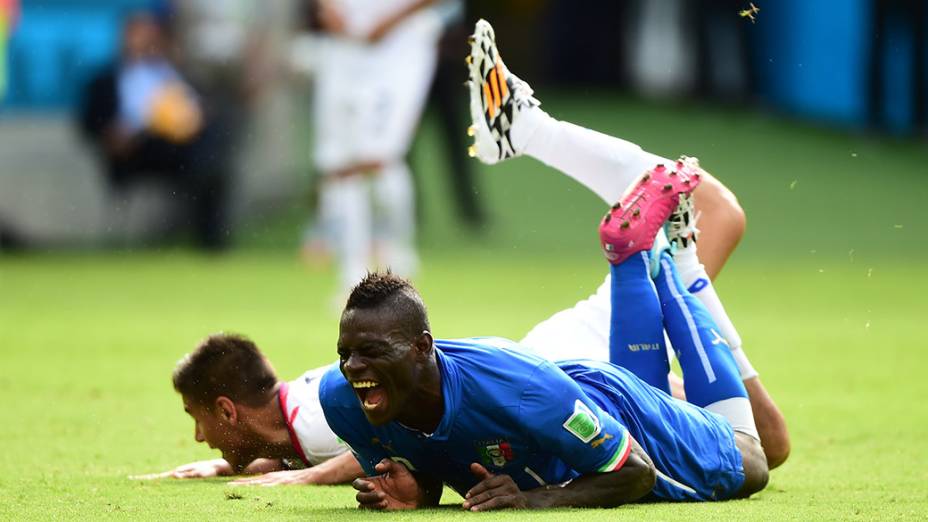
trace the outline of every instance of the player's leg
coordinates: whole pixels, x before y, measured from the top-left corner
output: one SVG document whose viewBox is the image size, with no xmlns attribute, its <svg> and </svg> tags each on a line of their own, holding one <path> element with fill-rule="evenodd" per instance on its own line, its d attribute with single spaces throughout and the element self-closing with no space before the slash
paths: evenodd
<svg viewBox="0 0 928 522">
<path fill-rule="evenodd" d="M 371 209 L 367 176 L 356 173 L 347 175 L 329 175 L 323 182 L 320 192 L 319 212 L 320 218 L 331 225 L 333 246 L 339 266 L 339 286 L 334 299 L 339 300 L 345 297 L 348 291 L 362 279 L 369 267 L 372 240 L 371 233 Z M 335 305 L 340 306 L 344 303 L 339 302 Z"/>
<path fill-rule="evenodd" d="M 699 238 L 698 247 L 701 254 L 703 234 L 696 228 L 697 217 L 700 223 L 700 229 L 707 229 L 701 215 L 696 212 L 693 202 L 696 196 L 688 197 L 682 195 L 680 204 L 669 219 L 668 236 L 676 251 L 673 257 L 677 271 L 684 287 L 704 305 L 730 349 L 747 392 L 752 407 L 753 417 L 771 469 L 780 465 L 787 459 L 790 449 L 790 440 L 784 417 L 761 382 L 742 347 L 742 341 L 715 290 L 710 277 L 697 255 L 697 234 Z"/>
<path fill-rule="evenodd" d="M 691 191 L 699 182 L 700 174 L 678 161 L 670 166 L 659 166 L 644 174 L 602 220 L 599 231 L 604 254 L 611 265 L 610 362 L 625 367 L 653 386 L 670 394 L 667 378 L 669 369 L 662 325 L 656 323 L 661 318 L 660 303 L 651 275 L 648 252 L 655 240 L 656 233 L 677 205 L 679 194 Z"/>
<path fill-rule="evenodd" d="M 368 90 L 372 96 L 362 116 L 363 124 L 357 136 L 364 157 L 378 160 L 382 166 L 373 177 L 373 196 L 376 203 L 381 236 L 381 261 L 395 272 L 408 277 L 413 276 L 418 266 L 418 257 L 415 250 L 415 189 L 406 159 L 425 104 L 436 66 L 438 33 L 430 30 L 418 30 L 407 28 L 397 29 L 404 32 L 380 42 L 370 50 Z"/>
<path fill-rule="evenodd" d="M 627 369 L 652 386 L 670 394 L 668 378 L 669 364 L 664 338 L 661 306 L 649 270 L 647 252 L 638 252 L 620 263 L 611 265 L 611 303 L 609 349 L 609 361 Z"/>
<path fill-rule="evenodd" d="M 414 243 L 415 233 L 415 196 L 411 172 L 404 160 L 386 164 L 373 179 L 373 195 L 379 214 L 382 218 L 377 221 L 382 227 L 384 238 L 380 255 L 381 261 L 396 273 L 406 277 L 412 277 L 416 272 L 419 265 Z"/>
<path fill-rule="evenodd" d="M 469 131 L 476 139 L 470 153 L 489 165 L 522 154 L 535 158 L 575 179 L 610 204 L 618 199 L 640 174 L 660 163 L 671 164 L 670 160 L 643 150 L 636 144 L 553 118 L 542 110 L 530 87 L 508 70 L 499 56 L 492 27 L 484 20 L 477 22 L 471 45 L 470 64 L 470 106 L 473 125 Z M 703 182 L 696 190 L 708 233 L 704 235 L 701 258 L 714 278 L 742 237 L 745 227 L 744 213 L 731 191 L 713 177 L 704 173 Z"/>
<path fill-rule="evenodd" d="M 754 420 L 750 401 L 733 356 L 706 307 L 686 289 L 681 280 L 671 257 L 666 251 L 660 254 L 660 271 L 655 281 L 664 316 L 664 326 L 668 333 L 683 371 L 684 384 L 688 401 L 725 418 L 736 432 L 736 443 L 741 453 L 745 481 L 738 495 L 747 496 L 766 487 L 769 470 Z"/>
</svg>

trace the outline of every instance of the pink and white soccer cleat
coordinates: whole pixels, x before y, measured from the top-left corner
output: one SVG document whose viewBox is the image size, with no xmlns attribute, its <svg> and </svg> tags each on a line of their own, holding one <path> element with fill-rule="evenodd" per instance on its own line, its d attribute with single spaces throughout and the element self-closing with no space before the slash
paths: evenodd
<svg viewBox="0 0 928 522">
<path fill-rule="evenodd" d="M 609 210 L 603 219 L 599 227 L 601 243 L 605 256 L 610 263 L 619 264 L 635 253 L 652 248 L 655 239 L 655 235 L 678 205 L 680 194 L 689 194 L 701 181 L 701 169 L 679 159 L 671 166 L 659 165 L 644 174 L 631 186 L 618 203 Z"/>
</svg>

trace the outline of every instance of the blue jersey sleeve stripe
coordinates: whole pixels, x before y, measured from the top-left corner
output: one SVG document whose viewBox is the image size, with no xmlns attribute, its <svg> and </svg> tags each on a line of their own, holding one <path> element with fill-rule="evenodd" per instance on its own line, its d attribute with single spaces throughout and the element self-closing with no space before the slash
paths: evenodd
<svg viewBox="0 0 928 522">
<path fill-rule="evenodd" d="M 628 431 L 626 429 L 614 455 L 607 463 L 600 467 L 597 471 L 602 473 L 619 471 L 624 464 L 626 462 L 631 450 L 631 437 Z"/>
</svg>

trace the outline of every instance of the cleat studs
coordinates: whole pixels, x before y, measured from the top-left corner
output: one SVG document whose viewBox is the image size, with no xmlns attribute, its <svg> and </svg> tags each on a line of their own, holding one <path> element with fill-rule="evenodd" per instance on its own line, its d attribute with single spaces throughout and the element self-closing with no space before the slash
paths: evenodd
<svg viewBox="0 0 928 522">
<path fill-rule="evenodd" d="M 677 176 L 677 172 L 675 171 L 671 171 L 669 174 L 670 177 L 674 177 Z"/>
<path fill-rule="evenodd" d="M 612 207 L 611 206 L 612 210 L 617 210 L 621 209 L 621 202 L 617 202 Z"/>
<path fill-rule="evenodd" d="M 646 173 L 642 178 L 642 182 L 646 182 L 650 180 L 651 178 L 651 177 L 650 173 Z"/>
<path fill-rule="evenodd" d="M 466 132 L 469 137 L 473 137 L 475 135 L 476 129 L 474 125 L 472 125 L 468 127 Z"/>
<path fill-rule="evenodd" d="M 682 182 L 686 185 L 690 185 L 691 184 L 691 180 L 687 179 Z"/>
<path fill-rule="evenodd" d="M 477 156 L 477 150 L 475 145 L 470 145 L 467 150 L 468 156 L 472 158 Z"/>
<path fill-rule="evenodd" d="M 662 189 L 664 192 L 672 190 L 673 186 L 672 184 L 665 184 Z"/>
<path fill-rule="evenodd" d="M 639 208 L 635 208 L 632 214 L 632 216 L 636 218 L 640 216 L 640 210 Z"/>
<path fill-rule="evenodd" d="M 621 229 L 628 229 L 630 226 L 630 222 L 628 221 L 623 221 L 621 225 L 620 226 Z"/>
<path fill-rule="evenodd" d="M 467 55 L 465 59 L 466 64 L 471 65 L 473 60 L 471 55 Z"/>
<path fill-rule="evenodd" d="M 467 38 L 467 42 L 469 45 L 473 45 L 475 42 L 475 36 L 473 35 L 469 35 Z"/>
<path fill-rule="evenodd" d="M 603 224 L 607 224 L 611 221 L 611 217 L 612 219 L 611 213 L 607 213 L 604 218 L 603 222 L 605 223 Z"/>
<path fill-rule="evenodd" d="M 657 166 L 656 164 L 655 170 L 658 171 L 664 170 L 665 167 L 664 164 L 658 164 Z"/>
</svg>

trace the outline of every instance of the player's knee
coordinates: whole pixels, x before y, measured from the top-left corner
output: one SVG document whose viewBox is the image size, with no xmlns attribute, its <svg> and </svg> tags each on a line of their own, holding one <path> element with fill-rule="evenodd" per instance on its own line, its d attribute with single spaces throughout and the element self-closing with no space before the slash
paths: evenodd
<svg viewBox="0 0 928 522">
<path fill-rule="evenodd" d="M 769 469 L 774 469 L 782 465 L 789 457 L 791 449 L 791 444 L 788 433 L 784 426 L 777 434 L 773 441 L 767 443 L 764 448 Z"/>
<path fill-rule="evenodd" d="M 734 193 L 717 179 L 710 175 L 706 175 L 703 179 L 703 183 L 698 189 L 696 198 L 697 204 L 703 212 L 710 212 L 717 215 L 723 219 L 713 219 L 712 221 L 725 228 L 725 233 L 733 243 L 737 243 L 745 233 L 747 222 L 745 212 Z"/>
</svg>

